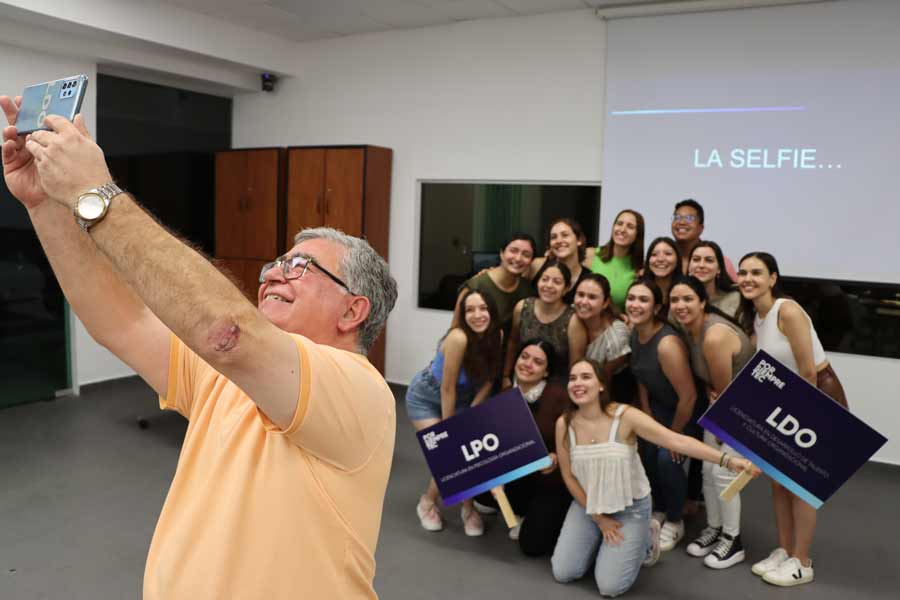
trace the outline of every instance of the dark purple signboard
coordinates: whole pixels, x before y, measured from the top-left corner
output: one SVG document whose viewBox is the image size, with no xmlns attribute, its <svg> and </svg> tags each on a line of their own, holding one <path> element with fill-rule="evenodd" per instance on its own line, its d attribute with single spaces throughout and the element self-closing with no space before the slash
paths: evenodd
<svg viewBox="0 0 900 600">
<path fill-rule="evenodd" d="M 699 421 L 701 425 L 761 468 L 766 474 L 817 509 L 840 487 L 888 440 L 804 379 L 765 352 L 759 350 Z"/>
<path fill-rule="evenodd" d="M 450 505 L 467 499 L 551 465 L 547 449 L 525 401 L 518 389 L 513 388 L 489 399 L 481 405 L 468 409 L 417 433 L 421 448 L 445 504 Z"/>
</svg>

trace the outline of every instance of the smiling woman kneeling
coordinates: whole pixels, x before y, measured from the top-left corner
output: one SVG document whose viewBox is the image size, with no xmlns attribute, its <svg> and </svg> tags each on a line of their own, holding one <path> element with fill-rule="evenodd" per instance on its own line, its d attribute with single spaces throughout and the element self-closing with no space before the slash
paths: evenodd
<svg viewBox="0 0 900 600">
<path fill-rule="evenodd" d="M 745 459 L 729 456 L 693 438 L 671 431 L 640 410 L 612 401 L 601 369 L 595 361 L 584 359 L 572 365 L 568 386 L 570 407 L 556 423 L 557 453 L 562 476 L 574 499 L 567 514 L 551 560 L 554 577 L 561 582 L 570 582 L 583 576 L 593 564 L 596 583 L 602 596 L 618 596 L 631 588 L 642 566 L 651 566 L 659 557 L 659 524 L 651 515 L 650 486 L 638 455 L 636 442 L 639 437 L 672 451 L 740 471 L 748 470 L 756 477 L 760 470 Z"/>
</svg>

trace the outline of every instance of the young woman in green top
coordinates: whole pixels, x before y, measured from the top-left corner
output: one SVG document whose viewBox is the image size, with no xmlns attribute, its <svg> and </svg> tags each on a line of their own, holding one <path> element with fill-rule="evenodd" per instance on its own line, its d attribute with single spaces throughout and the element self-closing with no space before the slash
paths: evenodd
<svg viewBox="0 0 900 600">
<path fill-rule="evenodd" d="M 614 221 L 609 241 L 599 248 L 587 248 L 583 264 L 593 272 L 603 275 L 609 281 L 611 290 L 611 299 L 621 313 L 624 307 L 627 290 L 644 262 L 644 217 L 633 209 L 626 209 L 619 212 Z"/>
</svg>

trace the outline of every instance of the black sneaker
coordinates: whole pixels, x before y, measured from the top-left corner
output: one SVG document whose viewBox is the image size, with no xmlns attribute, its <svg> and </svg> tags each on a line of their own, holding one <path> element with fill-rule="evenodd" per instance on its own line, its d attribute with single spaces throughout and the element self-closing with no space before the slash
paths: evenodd
<svg viewBox="0 0 900 600">
<path fill-rule="evenodd" d="M 739 535 L 733 537 L 726 533 L 722 533 L 712 552 L 705 557 L 704 564 L 710 568 L 719 569 L 724 569 L 732 566 L 745 560 L 745 553 Z"/>
<path fill-rule="evenodd" d="M 722 531 L 722 527 L 708 527 L 702 530 L 701 534 L 687 546 L 686 550 L 689 555 L 696 557 L 703 557 L 709 554 L 715 546 Z"/>
</svg>

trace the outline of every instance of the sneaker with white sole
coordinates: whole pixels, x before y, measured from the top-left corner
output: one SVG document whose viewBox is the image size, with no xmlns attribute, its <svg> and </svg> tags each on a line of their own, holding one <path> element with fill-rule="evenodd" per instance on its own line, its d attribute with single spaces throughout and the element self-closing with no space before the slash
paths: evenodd
<svg viewBox="0 0 900 600">
<path fill-rule="evenodd" d="M 511 540 L 518 541 L 520 533 L 522 524 L 525 518 L 523 517 L 516 516 L 517 524 L 513 527 L 509 529 L 508 535 Z"/>
<path fill-rule="evenodd" d="M 484 534 L 484 526 L 482 518 L 476 510 L 472 509 L 468 509 L 464 506 L 461 510 L 461 516 L 463 523 L 464 531 L 467 536 L 474 537 L 480 536 Z"/>
<path fill-rule="evenodd" d="M 754 575 L 762 576 L 767 572 L 777 568 L 790 557 L 785 549 L 778 547 L 769 554 L 767 558 L 754 564 L 751 569 Z"/>
<path fill-rule="evenodd" d="M 704 564 L 708 567 L 715 569 L 725 569 L 741 562 L 745 560 L 745 554 L 739 534 L 733 537 L 728 534 L 723 532 L 713 550 L 704 559 Z"/>
<path fill-rule="evenodd" d="M 651 542 L 647 555 L 643 562 L 643 567 L 650 567 L 656 564 L 659 560 L 661 551 L 660 546 L 660 538 L 661 526 L 658 520 L 651 518 L 649 526 Z"/>
<path fill-rule="evenodd" d="M 499 509 L 483 504 L 476 500 L 474 500 L 473 503 L 475 509 L 479 514 L 486 515 L 493 515 L 497 513 Z"/>
<path fill-rule="evenodd" d="M 672 550 L 681 540 L 684 537 L 685 529 L 683 521 L 677 522 L 666 521 L 662 526 L 660 534 L 660 547 L 663 552 Z"/>
<path fill-rule="evenodd" d="M 722 532 L 722 527 L 712 527 L 708 526 L 702 530 L 699 536 L 692 541 L 686 548 L 688 554 L 695 557 L 705 557 L 713 550 Z"/>
<path fill-rule="evenodd" d="M 771 584 L 779 586 L 788 587 L 809 583 L 814 580 L 814 574 L 812 563 L 807 567 L 803 566 L 800 560 L 794 557 L 791 557 L 784 561 L 775 569 L 766 572 L 763 576 L 763 580 Z"/>
<path fill-rule="evenodd" d="M 659 511 L 653 511 L 651 517 L 651 518 L 659 522 L 661 526 L 666 520 L 666 513 Z"/>
<path fill-rule="evenodd" d="M 422 496 L 417 504 L 416 511 L 420 521 L 422 528 L 428 531 L 441 531 L 443 528 L 443 522 L 437 505 L 432 501 L 424 496 Z"/>
</svg>

